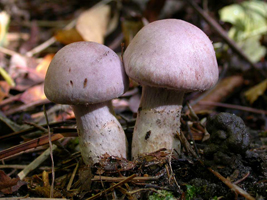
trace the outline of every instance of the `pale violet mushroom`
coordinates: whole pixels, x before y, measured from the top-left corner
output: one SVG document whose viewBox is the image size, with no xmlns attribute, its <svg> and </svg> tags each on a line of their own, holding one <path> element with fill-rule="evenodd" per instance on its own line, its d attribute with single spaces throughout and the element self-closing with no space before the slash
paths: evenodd
<svg viewBox="0 0 267 200">
<path fill-rule="evenodd" d="M 111 100 L 120 96 L 128 89 L 128 78 L 124 70 L 121 60 L 114 51 L 104 45 L 93 42 L 78 42 L 67 45 L 57 52 L 48 69 L 45 80 L 45 93 L 48 99 L 55 103 L 72 105 L 76 117 L 80 148 L 83 159 L 86 164 L 93 164 L 99 161 L 100 157 L 106 153 L 112 156 L 117 156 L 126 158 L 126 139 L 125 134 L 120 124 L 116 118 L 111 104 Z"/>
<path fill-rule="evenodd" d="M 211 41 L 202 30 L 187 22 L 175 19 L 166 19 L 153 22 L 143 27 L 135 36 L 125 51 L 123 59 L 124 59 L 125 70 L 129 77 L 141 84 L 143 87 L 141 101 L 134 130 L 132 144 L 132 157 L 137 158 L 138 154 L 152 152 L 163 148 L 170 149 L 175 149 L 179 154 L 180 150 L 180 142 L 175 134 L 180 133 L 180 119 L 184 93 L 194 91 L 203 91 L 208 89 L 215 85 L 218 79 L 218 67 L 213 46 Z"/>
</svg>

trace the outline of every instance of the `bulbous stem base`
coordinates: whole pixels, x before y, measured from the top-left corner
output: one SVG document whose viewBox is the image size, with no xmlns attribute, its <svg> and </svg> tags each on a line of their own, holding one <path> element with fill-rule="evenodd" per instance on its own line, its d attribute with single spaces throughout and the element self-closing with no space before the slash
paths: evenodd
<svg viewBox="0 0 267 200">
<path fill-rule="evenodd" d="M 79 136 L 79 143 L 80 149 L 83 159 L 86 164 L 92 164 L 97 163 L 102 155 L 106 153 L 112 156 L 116 156 L 126 158 L 126 149 L 127 151 L 126 142 L 127 144 L 125 134 L 120 124 L 114 115 L 114 112 L 111 105 L 111 101 L 103 103 L 84 105 L 72 105 L 76 117 L 78 134 Z"/>
</svg>

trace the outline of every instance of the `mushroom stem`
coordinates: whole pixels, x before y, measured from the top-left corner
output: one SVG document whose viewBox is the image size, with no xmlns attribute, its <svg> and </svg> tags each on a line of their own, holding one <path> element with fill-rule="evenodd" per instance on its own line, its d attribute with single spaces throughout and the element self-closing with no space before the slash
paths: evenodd
<svg viewBox="0 0 267 200">
<path fill-rule="evenodd" d="M 132 157 L 137 159 L 138 154 L 145 153 L 153 152 L 162 148 L 171 149 L 175 149 L 179 154 L 181 146 L 180 142 L 176 135 L 176 134 L 180 132 L 180 119 L 184 92 L 179 91 L 160 88 L 151 87 L 147 86 L 143 86 L 142 96 L 137 118 L 132 141 Z"/>
<path fill-rule="evenodd" d="M 111 105 L 111 101 L 102 103 L 83 105 L 72 105 L 76 118 L 80 149 L 85 164 L 89 164 L 97 163 L 102 155 L 106 153 L 113 156 L 117 156 L 121 157 L 126 158 L 126 140 L 124 132 L 120 124 L 115 116 Z"/>
</svg>

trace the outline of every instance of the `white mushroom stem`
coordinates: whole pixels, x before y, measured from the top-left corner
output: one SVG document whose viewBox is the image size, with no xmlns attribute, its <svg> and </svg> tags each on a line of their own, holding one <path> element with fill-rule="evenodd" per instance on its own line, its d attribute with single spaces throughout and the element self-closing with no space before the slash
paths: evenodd
<svg viewBox="0 0 267 200">
<path fill-rule="evenodd" d="M 83 105 L 72 105 L 76 117 L 79 140 L 80 149 L 83 159 L 86 164 L 92 164 L 97 163 L 102 155 L 106 153 L 113 156 L 117 156 L 121 157 L 126 158 L 126 140 L 124 132 L 120 124 L 114 115 L 110 100 L 109 102 L 95 104 Z"/>
<path fill-rule="evenodd" d="M 180 119 L 184 92 L 153 87 L 143 86 L 143 89 L 141 101 L 138 113 L 132 141 L 132 157 L 137 159 L 138 154 L 147 153 L 153 152 L 162 148 L 170 149 L 175 149 L 179 154 L 180 152 L 181 144 L 176 134 L 180 132 Z"/>
</svg>

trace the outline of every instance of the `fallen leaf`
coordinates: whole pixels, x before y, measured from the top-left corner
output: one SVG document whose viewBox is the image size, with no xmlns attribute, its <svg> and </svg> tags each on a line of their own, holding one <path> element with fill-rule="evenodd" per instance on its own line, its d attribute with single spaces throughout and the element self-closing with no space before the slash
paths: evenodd
<svg viewBox="0 0 267 200">
<path fill-rule="evenodd" d="M 0 170 L 0 188 L 1 192 L 5 193 L 6 194 L 11 194 L 12 192 L 12 191 L 11 187 L 16 185 L 19 180 L 19 178 L 12 178 L 12 179 L 8 176 L 6 175 L 4 171 Z"/>
<path fill-rule="evenodd" d="M 251 88 L 244 93 L 245 97 L 247 98 L 250 103 L 251 104 L 252 104 L 257 100 L 259 96 L 263 95 L 267 88 L 267 79 L 262 82 Z"/>
<path fill-rule="evenodd" d="M 124 99 L 113 99 L 112 102 L 112 106 L 113 104 L 114 111 L 119 113 L 125 111 L 129 105 L 128 101 Z"/>
<path fill-rule="evenodd" d="M 71 43 L 76 42 L 82 41 L 84 40 L 79 32 L 74 28 L 73 29 L 65 30 L 58 30 L 55 35 L 56 40 L 66 45 Z"/>
<path fill-rule="evenodd" d="M 126 19 L 122 21 L 122 29 L 125 39 L 125 46 L 128 46 L 131 41 L 138 31 L 144 26 L 142 21 L 140 20 L 131 20 L 131 21 L 127 19 Z"/>
<path fill-rule="evenodd" d="M 166 0 L 149 0 L 147 3 L 146 8 L 144 12 L 144 15 L 146 19 L 150 22 L 152 22 L 158 20 L 159 16 L 161 12 L 164 7 Z"/>
<path fill-rule="evenodd" d="M 36 71 L 38 75 L 44 79 L 48 68 L 50 63 L 52 60 L 54 56 L 54 54 L 49 54 L 45 56 L 41 62 L 36 68 Z"/>
<path fill-rule="evenodd" d="M 10 60 L 9 73 L 12 78 L 15 78 L 21 75 L 22 74 L 23 74 L 27 73 L 27 69 L 28 65 L 27 62 L 26 57 L 22 56 L 18 54 L 16 54 L 12 56 Z"/>
<path fill-rule="evenodd" d="M 130 99 L 129 102 L 129 106 L 130 110 L 134 113 L 137 113 L 138 111 L 138 110 L 140 103 L 141 99 L 141 95 L 138 93 L 134 94 Z"/>
<path fill-rule="evenodd" d="M 49 174 L 45 171 L 43 171 L 42 175 L 44 186 L 45 187 L 50 187 L 49 178 Z"/>
<path fill-rule="evenodd" d="M 46 99 L 46 97 L 44 93 L 44 84 L 39 84 L 41 85 L 37 85 L 32 87 L 28 89 L 21 95 L 20 100 L 21 101 L 26 104 L 31 103 L 37 101 Z"/>
<path fill-rule="evenodd" d="M 8 96 L 10 88 L 10 85 L 5 81 L 0 81 L 0 102 L 6 97 Z"/>
<path fill-rule="evenodd" d="M 1 11 L 3 12 L 0 12 L 0 46 L 2 46 L 6 44 L 7 42 L 6 37 L 9 23 L 10 19 L 10 17 L 5 11 Z"/>
<path fill-rule="evenodd" d="M 95 7 L 85 11 L 79 16 L 77 20 L 76 27 L 77 30 L 85 41 L 92 41 L 103 44 L 104 40 L 105 32 L 106 34 L 108 24 L 110 17 L 110 13 L 111 11 L 110 6 L 106 5 L 103 5 Z"/>
<path fill-rule="evenodd" d="M 243 80 L 242 76 L 232 76 L 224 79 L 219 82 L 218 83 L 205 97 L 200 100 L 200 102 L 204 101 L 217 102 L 221 102 L 228 98 L 235 90 L 237 88 L 243 85 L 244 80 Z M 206 110 L 210 110 L 214 108 L 214 106 L 197 104 L 191 107 L 193 108 L 193 109 L 196 113 L 200 111 Z"/>
<path fill-rule="evenodd" d="M 34 85 L 43 81 L 43 78 L 39 76 L 39 75 L 36 71 L 36 66 L 38 65 L 37 60 L 33 57 L 27 57 L 17 54 L 16 54 L 11 57 L 9 69 L 9 75 L 15 80 L 16 86 L 12 88 L 19 91 L 23 91 L 28 88 Z"/>
</svg>

